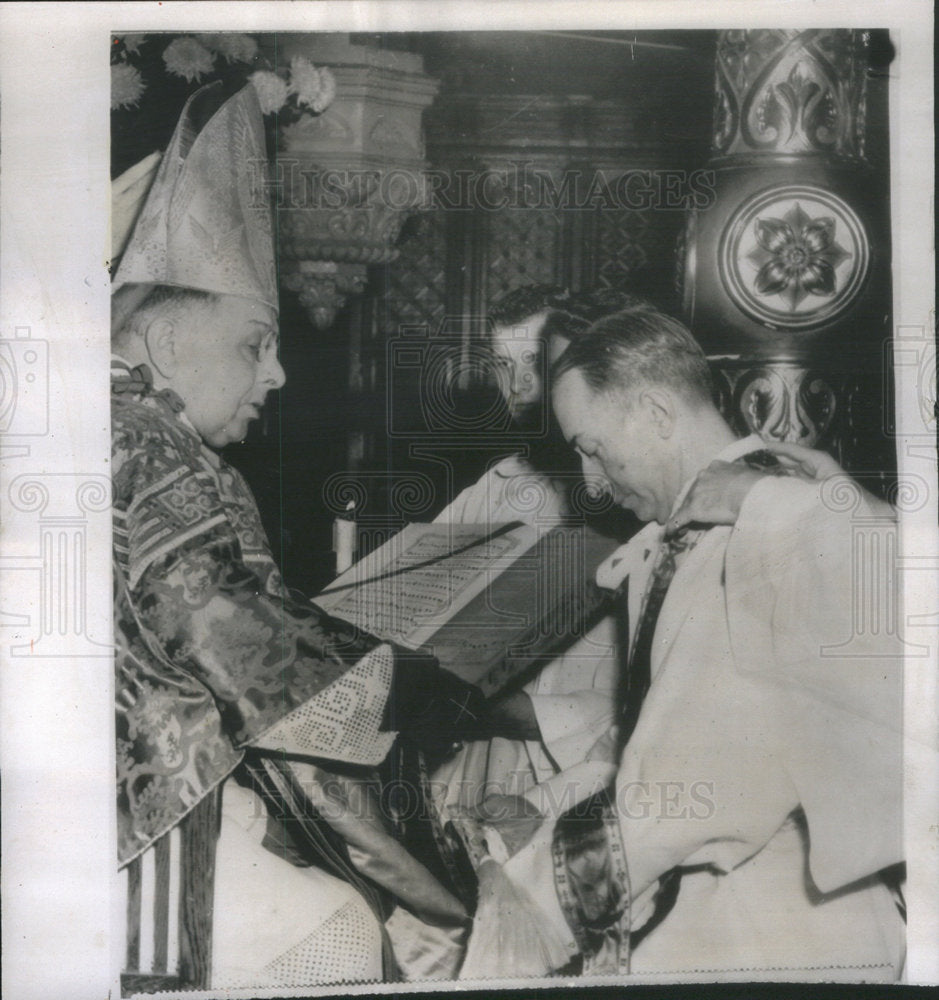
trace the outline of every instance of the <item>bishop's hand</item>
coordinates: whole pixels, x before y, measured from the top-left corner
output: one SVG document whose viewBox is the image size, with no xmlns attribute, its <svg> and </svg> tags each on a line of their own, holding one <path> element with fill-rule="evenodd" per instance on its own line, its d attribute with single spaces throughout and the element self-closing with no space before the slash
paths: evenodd
<svg viewBox="0 0 939 1000">
<path fill-rule="evenodd" d="M 672 535 L 691 523 L 699 523 L 709 525 L 735 525 L 744 500 L 753 486 L 763 478 L 764 474 L 745 465 L 715 460 L 696 477 L 683 501 L 666 525 L 666 535 Z"/>
</svg>

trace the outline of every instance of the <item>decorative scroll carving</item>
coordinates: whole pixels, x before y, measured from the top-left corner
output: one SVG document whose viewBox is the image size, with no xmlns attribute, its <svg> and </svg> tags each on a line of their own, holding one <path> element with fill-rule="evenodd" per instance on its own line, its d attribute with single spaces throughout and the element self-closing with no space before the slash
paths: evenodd
<svg viewBox="0 0 939 1000">
<path fill-rule="evenodd" d="M 841 385 L 818 372 L 798 364 L 787 362 L 772 362 L 738 365 L 716 362 L 712 367 L 717 378 L 720 403 L 725 416 L 741 433 L 757 433 L 765 437 L 814 447 L 830 441 L 839 410 L 838 397 Z"/>
<path fill-rule="evenodd" d="M 868 490 L 893 501 L 898 489 L 893 438 L 883 432 L 878 402 L 881 393 L 878 376 L 861 363 L 861 371 L 840 366 L 837 371 L 815 366 L 808 360 L 747 360 L 719 358 L 711 362 L 720 411 L 739 435 L 757 432 L 767 438 L 794 442 L 828 451 Z"/>
<path fill-rule="evenodd" d="M 367 278 L 366 265 L 323 260 L 303 260 L 281 265 L 281 281 L 286 288 L 298 293 L 300 301 L 317 327 L 323 329 L 329 326 L 350 295 L 363 293 Z"/>
<path fill-rule="evenodd" d="M 406 217 L 402 206 L 415 207 L 420 203 L 420 176 L 415 174 L 413 179 L 418 198 L 398 197 L 385 186 L 380 186 L 377 176 L 369 179 L 364 194 L 351 190 L 362 178 L 361 174 L 352 176 L 344 187 L 339 187 L 338 179 L 330 172 L 330 195 L 328 199 L 320 192 L 314 192 L 310 198 L 295 197 L 290 210 L 280 213 L 280 239 L 284 257 L 288 259 L 345 261 L 368 264 L 385 263 L 395 259 L 397 251 L 394 245 Z M 321 175 L 307 173 L 307 192 L 321 180 Z"/>
<path fill-rule="evenodd" d="M 725 30 L 719 37 L 712 147 L 717 155 L 758 152 L 791 153 L 822 152 L 851 157 L 864 157 L 866 78 L 863 70 L 867 33 L 839 29 L 791 30 Z"/>
</svg>

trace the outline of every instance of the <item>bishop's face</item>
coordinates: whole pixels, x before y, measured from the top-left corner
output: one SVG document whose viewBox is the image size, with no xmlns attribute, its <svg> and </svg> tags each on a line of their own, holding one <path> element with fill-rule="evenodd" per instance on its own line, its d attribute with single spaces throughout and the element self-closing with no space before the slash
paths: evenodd
<svg viewBox="0 0 939 1000">
<path fill-rule="evenodd" d="M 268 392 L 284 385 L 285 376 L 278 359 L 276 316 L 271 308 L 259 302 L 235 296 L 220 296 L 218 303 L 197 304 L 180 312 L 174 322 L 176 326 L 176 367 L 169 386 L 180 395 L 185 405 L 185 414 L 206 443 L 217 449 L 245 438 L 250 422 L 258 418 Z"/>
<path fill-rule="evenodd" d="M 498 365 L 498 377 L 499 389 L 514 420 L 523 422 L 525 418 L 539 412 L 544 398 L 544 362 L 539 335 L 547 317 L 547 312 L 541 312 L 509 325 L 496 327 L 492 334 L 492 349 Z"/>
<path fill-rule="evenodd" d="M 667 522 L 677 492 L 678 466 L 669 448 L 669 440 L 663 436 L 661 419 L 651 400 L 639 389 L 632 390 L 627 401 L 615 394 L 594 392 L 577 369 L 564 373 L 554 385 L 552 395 L 555 415 L 565 438 L 580 455 L 585 481 L 598 493 L 605 492 L 611 495 L 615 503 L 634 512 L 641 521 Z"/>
</svg>

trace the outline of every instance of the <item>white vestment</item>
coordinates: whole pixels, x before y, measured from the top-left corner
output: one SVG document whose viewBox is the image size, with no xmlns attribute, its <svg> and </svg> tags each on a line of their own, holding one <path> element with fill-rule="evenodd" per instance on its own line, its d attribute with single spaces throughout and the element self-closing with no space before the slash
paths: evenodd
<svg viewBox="0 0 939 1000">
<path fill-rule="evenodd" d="M 615 774 L 614 812 L 625 864 L 633 928 L 647 919 L 659 877 L 679 865 L 683 875 L 675 907 L 632 953 L 630 971 L 660 977 L 766 979 L 893 980 L 902 964 L 904 927 L 893 897 L 875 873 L 902 860 L 901 744 L 902 664 L 899 639 L 888 632 L 897 609 L 860 603 L 894 591 L 878 587 L 886 570 L 857 559 L 859 533 L 896 530 L 873 514 L 854 487 L 857 503 L 838 503 L 839 491 L 793 478 L 765 477 L 746 496 L 735 527 L 713 527 L 680 559 L 654 633 L 651 686 Z M 503 870 L 535 900 L 541 926 L 573 955 L 578 949 L 556 892 L 552 842 L 555 818 L 549 819 Z M 612 587 L 629 576 L 630 628 L 633 634 L 662 537 L 662 527 L 651 523 L 602 565 L 597 582 Z M 738 442 L 717 457 L 730 461 L 761 446 L 755 437 Z M 602 782 L 603 764 L 588 764 L 595 775 Z M 868 614 L 880 615 L 881 628 L 873 629 Z"/>
<path fill-rule="evenodd" d="M 607 617 L 542 669 L 522 689 L 529 695 L 541 735 L 541 740 L 495 739 L 469 742 L 460 753 L 433 773 L 432 786 L 439 805 L 459 803 L 472 809 L 485 794 L 526 795 L 540 808 L 537 785 L 583 761 L 596 740 L 612 725 L 616 667 L 613 619 Z M 565 496 L 550 478 L 536 471 L 522 456 L 515 454 L 501 460 L 464 491 L 434 519 L 440 523 L 496 524 L 519 521 L 547 530 L 559 525 L 565 513 Z"/>
<path fill-rule="evenodd" d="M 380 982 L 382 978 L 382 942 L 379 922 L 363 897 L 351 885 L 316 867 L 298 867 L 262 846 L 269 816 L 259 796 L 229 779 L 223 786 L 221 826 L 217 848 L 213 914 L 212 988 L 301 988 L 313 985 L 352 982 Z"/>
</svg>

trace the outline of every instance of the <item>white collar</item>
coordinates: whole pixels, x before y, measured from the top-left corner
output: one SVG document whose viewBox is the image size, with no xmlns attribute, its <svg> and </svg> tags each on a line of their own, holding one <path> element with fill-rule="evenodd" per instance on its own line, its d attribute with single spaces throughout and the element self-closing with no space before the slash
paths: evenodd
<svg viewBox="0 0 939 1000">
<path fill-rule="evenodd" d="M 176 413 L 177 420 L 189 431 L 198 438 L 203 448 L 213 459 L 214 464 L 219 464 L 219 457 L 202 440 L 201 436 L 189 419 L 183 409 Z M 136 367 L 116 352 L 111 352 L 111 374 L 133 371 Z"/>
<path fill-rule="evenodd" d="M 111 371 L 133 370 L 134 366 L 130 364 L 131 363 L 115 352 L 112 352 L 111 357 Z"/>
<path fill-rule="evenodd" d="M 606 589 L 616 590 L 630 569 L 630 561 L 625 558 L 628 547 L 633 544 L 637 535 L 615 551 L 597 568 L 596 581 L 598 585 Z M 711 460 L 732 462 L 751 452 L 765 447 L 763 440 L 756 433 L 736 440 L 719 451 Z M 665 526 L 649 522 L 640 532 L 651 546 L 657 544 L 664 534 Z M 671 512 L 673 515 L 683 501 L 700 471 L 700 468 L 685 483 L 679 493 Z"/>
<path fill-rule="evenodd" d="M 731 463 L 751 452 L 766 448 L 762 438 L 757 434 L 753 433 L 743 438 L 738 439 L 726 446 L 710 459 L 708 465 L 712 461 L 720 461 Z M 683 502 L 693 483 L 705 466 L 697 470 L 686 480 L 678 494 L 669 515 L 670 519 L 673 516 Z"/>
</svg>

